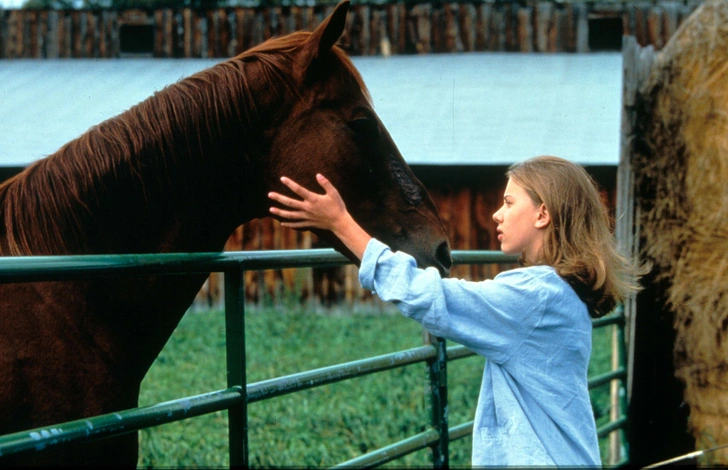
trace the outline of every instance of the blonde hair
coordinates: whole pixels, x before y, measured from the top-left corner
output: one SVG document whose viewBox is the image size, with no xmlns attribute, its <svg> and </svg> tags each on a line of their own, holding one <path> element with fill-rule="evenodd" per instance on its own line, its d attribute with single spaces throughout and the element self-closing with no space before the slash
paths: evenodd
<svg viewBox="0 0 728 470">
<path fill-rule="evenodd" d="M 558 157 L 540 156 L 512 165 L 506 175 L 525 189 L 536 206 L 544 203 L 552 221 L 546 229 L 543 246 L 535 259 L 521 260 L 526 265 L 549 265 L 572 286 L 581 299 L 586 303 L 591 316 L 597 318 L 608 313 L 631 292 L 637 291 L 638 268 L 635 263 L 621 255 L 617 250 L 608 213 L 599 193 L 595 182 L 583 167 Z"/>
</svg>

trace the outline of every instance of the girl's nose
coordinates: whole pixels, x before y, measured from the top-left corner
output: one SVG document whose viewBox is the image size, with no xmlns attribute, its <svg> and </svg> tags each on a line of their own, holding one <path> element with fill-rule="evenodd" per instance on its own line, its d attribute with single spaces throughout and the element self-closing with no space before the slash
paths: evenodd
<svg viewBox="0 0 728 470">
<path fill-rule="evenodd" d="M 500 214 L 502 210 L 502 206 L 500 209 L 493 214 L 492 218 L 495 222 L 500 223 L 501 221 L 501 219 Z"/>
</svg>

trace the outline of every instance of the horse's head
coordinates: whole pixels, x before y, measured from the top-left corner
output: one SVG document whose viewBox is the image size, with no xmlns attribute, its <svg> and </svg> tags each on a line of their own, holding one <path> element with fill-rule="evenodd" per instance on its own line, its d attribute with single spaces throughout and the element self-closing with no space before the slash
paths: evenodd
<svg viewBox="0 0 728 470">
<path fill-rule="evenodd" d="M 343 51 L 334 45 L 343 32 L 349 1 L 339 4 L 328 18 L 312 33 L 297 33 L 302 36 L 301 45 L 294 50 L 292 60 L 294 86 L 288 92 L 293 105 L 282 114 L 270 138 L 270 158 L 265 177 L 269 189 L 285 193 L 287 189 L 281 185 L 279 178 L 285 175 L 313 190 L 318 188 L 314 175 L 321 172 L 337 187 L 351 214 L 364 229 L 396 250 L 401 250 L 412 255 L 421 267 L 434 266 L 446 275 L 451 265 L 450 248 L 443 224 L 426 190 L 405 162 L 392 139 L 375 112 L 361 77 Z M 316 233 L 352 259 L 352 255 L 329 233 Z"/>
</svg>

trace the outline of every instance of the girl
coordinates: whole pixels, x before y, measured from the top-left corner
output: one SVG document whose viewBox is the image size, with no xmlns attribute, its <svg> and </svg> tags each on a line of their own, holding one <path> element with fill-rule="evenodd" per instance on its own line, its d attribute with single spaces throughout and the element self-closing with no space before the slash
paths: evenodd
<svg viewBox="0 0 728 470">
<path fill-rule="evenodd" d="M 587 371 L 591 349 L 591 318 L 607 314 L 629 291 L 636 291 L 636 269 L 616 252 L 606 210 L 592 180 L 582 167 L 556 157 L 537 157 L 510 167 L 503 206 L 493 215 L 502 249 L 507 254 L 519 254 L 524 267 L 499 274 L 495 279 L 478 282 L 441 278 L 435 268 L 418 269 L 412 256 L 392 250 L 366 233 L 350 216 L 338 192 L 322 174 L 316 177 L 326 194 L 314 194 L 284 176 L 281 181 L 302 199 L 298 200 L 270 192 L 269 197 L 287 208 L 271 207 L 271 213 L 282 218 L 284 227 L 330 229 L 361 261 L 359 276 L 362 287 L 374 291 L 382 300 L 393 302 L 403 314 L 421 323 L 431 333 L 463 345 L 487 358 L 476 412 L 472 446 L 472 466 L 601 466 L 595 423 L 587 386 Z"/>
</svg>

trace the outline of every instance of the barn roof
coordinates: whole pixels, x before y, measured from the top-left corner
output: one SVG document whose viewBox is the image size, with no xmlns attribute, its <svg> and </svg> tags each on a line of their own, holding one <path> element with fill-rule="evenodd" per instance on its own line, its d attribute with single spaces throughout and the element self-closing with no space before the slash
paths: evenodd
<svg viewBox="0 0 728 470">
<path fill-rule="evenodd" d="M 558 54 L 465 53 L 353 58 L 371 92 L 375 108 L 409 164 L 506 165 L 535 155 L 546 154 L 558 155 L 585 165 L 614 165 L 618 164 L 622 74 L 620 53 Z M 217 62 L 211 59 L 67 59 L 63 60 L 0 60 L 0 166 L 24 166 L 51 153 L 95 124 L 127 109 L 166 85 Z"/>
</svg>

